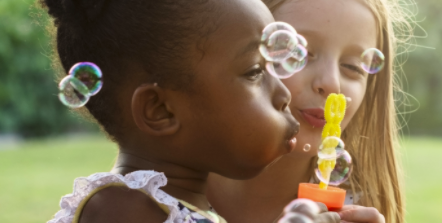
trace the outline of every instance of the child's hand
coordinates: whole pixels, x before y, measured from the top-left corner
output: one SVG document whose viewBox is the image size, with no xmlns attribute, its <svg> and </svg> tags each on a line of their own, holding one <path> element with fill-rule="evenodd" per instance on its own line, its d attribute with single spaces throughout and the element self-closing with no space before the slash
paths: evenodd
<svg viewBox="0 0 442 223">
<path fill-rule="evenodd" d="M 340 223 L 340 218 L 338 214 L 334 212 L 328 212 L 327 208 L 324 204 L 311 201 L 307 199 L 296 199 L 286 206 L 284 209 L 283 218 L 279 219 L 278 223 L 314 223 L 312 222 L 319 223 Z"/>
<path fill-rule="evenodd" d="M 360 222 L 369 223 L 385 223 L 385 219 L 383 215 L 375 208 L 371 207 L 366 207 L 355 205 L 346 205 L 338 212 L 341 218 L 343 223 L 349 222 L 356 223 Z"/>
<path fill-rule="evenodd" d="M 320 207 L 320 212 L 316 218 L 314 219 L 314 223 L 341 223 L 341 219 L 338 213 L 334 212 L 329 212 L 328 209 L 325 204 L 318 202 L 315 203 Z"/>
</svg>

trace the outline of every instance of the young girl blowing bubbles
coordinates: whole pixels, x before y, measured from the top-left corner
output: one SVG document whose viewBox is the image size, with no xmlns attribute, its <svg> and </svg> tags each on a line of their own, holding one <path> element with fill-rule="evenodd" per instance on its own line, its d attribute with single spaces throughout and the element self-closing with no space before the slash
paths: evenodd
<svg viewBox="0 0 442 223">
<path fill-rule="evenodd" d="M 73 193 L 62 198 L 61 208 L 50 223 L 81 222 L 123 222 L 127 223 L 148 222 L 209 222 L 198 218 L 217 222 L 217 216 L 208 212 L 211 208 L 205 196 L 206 182 L 209 172 L 236 179 L 247 179 L 258 175 L 269 163 L 295 149 L 296 142 L 294 138 L 300 126 L 289 111 L 290 93 L 280 80 L 262 72 L 264 61 L 258 49 L 263 28 L 274 19 L 265 5 L 258 0 L 166 0 L 156 1 L 134 0 L 40 0 L 54 19 L 58 56 L 65 71 L 78 62 L 93 62 L 102 69 L 104 88 L 85 105 L 88 111 L 119 146 L 119 154 L 115 165 L 110 173 L 100 173 L 76 180 Z"/>
<path fill-rule="evenodd" d="M 289 23 L 308 40 L 307 49 L 309 53 L 307 65 L 302 71 L 283 81 L 292 93 L 290 108 L 293 114 L 300 122 L 301 126 L 295 151 L 281 159 L 254 179 L 243 181 L 234 180 L 215 175 L 210 177 L 208 193 L 209 199 L 216 210 L 230 222 L 243 222 L 268 223 L 277 218 L 280 209 L 289 201 L 297 197 L 299 182 L 309 182 L 312 178 L 312 167 L 316 162 L 316 156 L 324 123 L 323 117 L 325 100 L 330 93 L 341 93 L 351 98 L 342 125 L 343 130 L 342 139 L 346 144 L 346 148 L 353 157 L 354 166 L 349 185 L 342 185 L 348 189 L 348 204 L 358 204 L 377 209 L 360 207 L 355 205 L 347 206 L 330 222 L 338 222 L 340 217 L 343 221 L 356 222 L 404 222 L 404 201 L 399 164 L 396 153 L 397 145 L 397 128 L 393 93 L 395 88 L 393 65 L 397 44 L 401 41 L 395 31 L 410 31 L 409 26 L 396 0 L 264 0 L 273 13 L 275 20 Z M 377 74 L 367 74 L 360 66 L 360 56 L 367 48 L 376 48 L 382 51 L 385 56 L 385 67 Z M 310 152 L 303 152 L 304 144 L 312 144 Z"/>
</svg>

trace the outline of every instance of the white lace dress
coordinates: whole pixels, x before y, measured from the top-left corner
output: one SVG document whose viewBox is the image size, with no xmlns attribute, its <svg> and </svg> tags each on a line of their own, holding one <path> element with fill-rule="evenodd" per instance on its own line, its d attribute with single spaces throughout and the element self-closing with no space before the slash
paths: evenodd
<svg viewBox="0 0 442 223">
<path fill-rule="evenodd" d="M 217 215 L 211 212 L 204 212 L 197 210 L 193 207 L 189 207 L 190 205 L 180 201 L 161 190 L 159 188 L 167 184 L 167 179 L 164 174 L 153 171 L 136 171 L 123 176 L 119 174 L 107 173 L 97 173 L 87 177 L 82 177 L 75 179 L 73 193 L 62 197 L 60 204 L 61 210 L 57 212 L 52 220 L 47 223 L 77 223 L 79 216 L 84 205 L 91 196 L 101 189 L 113 185 L 124 185 L 132 189 L 137 189 L 143 191 L 155 200 L 158 204 L 162 206 L 169 215 L 165 223 L 201 223 L 224 222 L 224 220 Z"/>
</svg>

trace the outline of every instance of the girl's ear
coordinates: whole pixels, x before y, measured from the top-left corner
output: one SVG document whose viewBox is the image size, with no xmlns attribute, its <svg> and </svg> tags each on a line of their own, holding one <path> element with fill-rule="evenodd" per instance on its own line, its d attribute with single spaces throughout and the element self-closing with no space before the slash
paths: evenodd
<svg viewBox="0 0 442 223">
<path fill-rule="evenodd" d="M 180 124 L 176 117 L 169 108 L 167 98 L 166 100 L 164 89 L 154 84 L 145 84 L 138 87 L 135 91 L 132 97 L 132 104 L 131 104 L 133 119 L 140 130 L 154 136 L 161 136 L 172 135 L 178 131 Z"/>
</svg>

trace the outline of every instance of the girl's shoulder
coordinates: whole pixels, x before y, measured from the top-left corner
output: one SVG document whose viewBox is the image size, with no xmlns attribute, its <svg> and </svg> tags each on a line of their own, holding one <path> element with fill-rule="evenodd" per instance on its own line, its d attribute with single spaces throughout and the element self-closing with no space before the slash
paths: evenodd
<svg viewBox="0 0 442 223">
<path fill-rule="evenodd" d="M 164 174 L 153 171 L 136 171 L 123 176 L 119 174 L 107 173 L 97 173 L 87 177 L 81 177 L 74 180 L 74 192 L 63 197 L 60 202 L 61 210 L 56 213 L 53 219 L 47 223 L 75 223 L 79 222 L 79 218 L 91 220 L 90 222 L 102 222 L 108 219 L 117 220 L 128 216 L 132 216 L 132 218 L 143 219 L 148 216 L 150 220 L 154 217 L 168 223 L 182 222 L 186 219 L 196 219 L 188 222 L 197 222 L 198 219 L 205 217 L 191 210 L 190 210 L 175 198 L 166 193 L 159 188 L 167 184 L 167 180 Z M 124 212 L 124 216 L 119 214 Z"/>
</svg>

